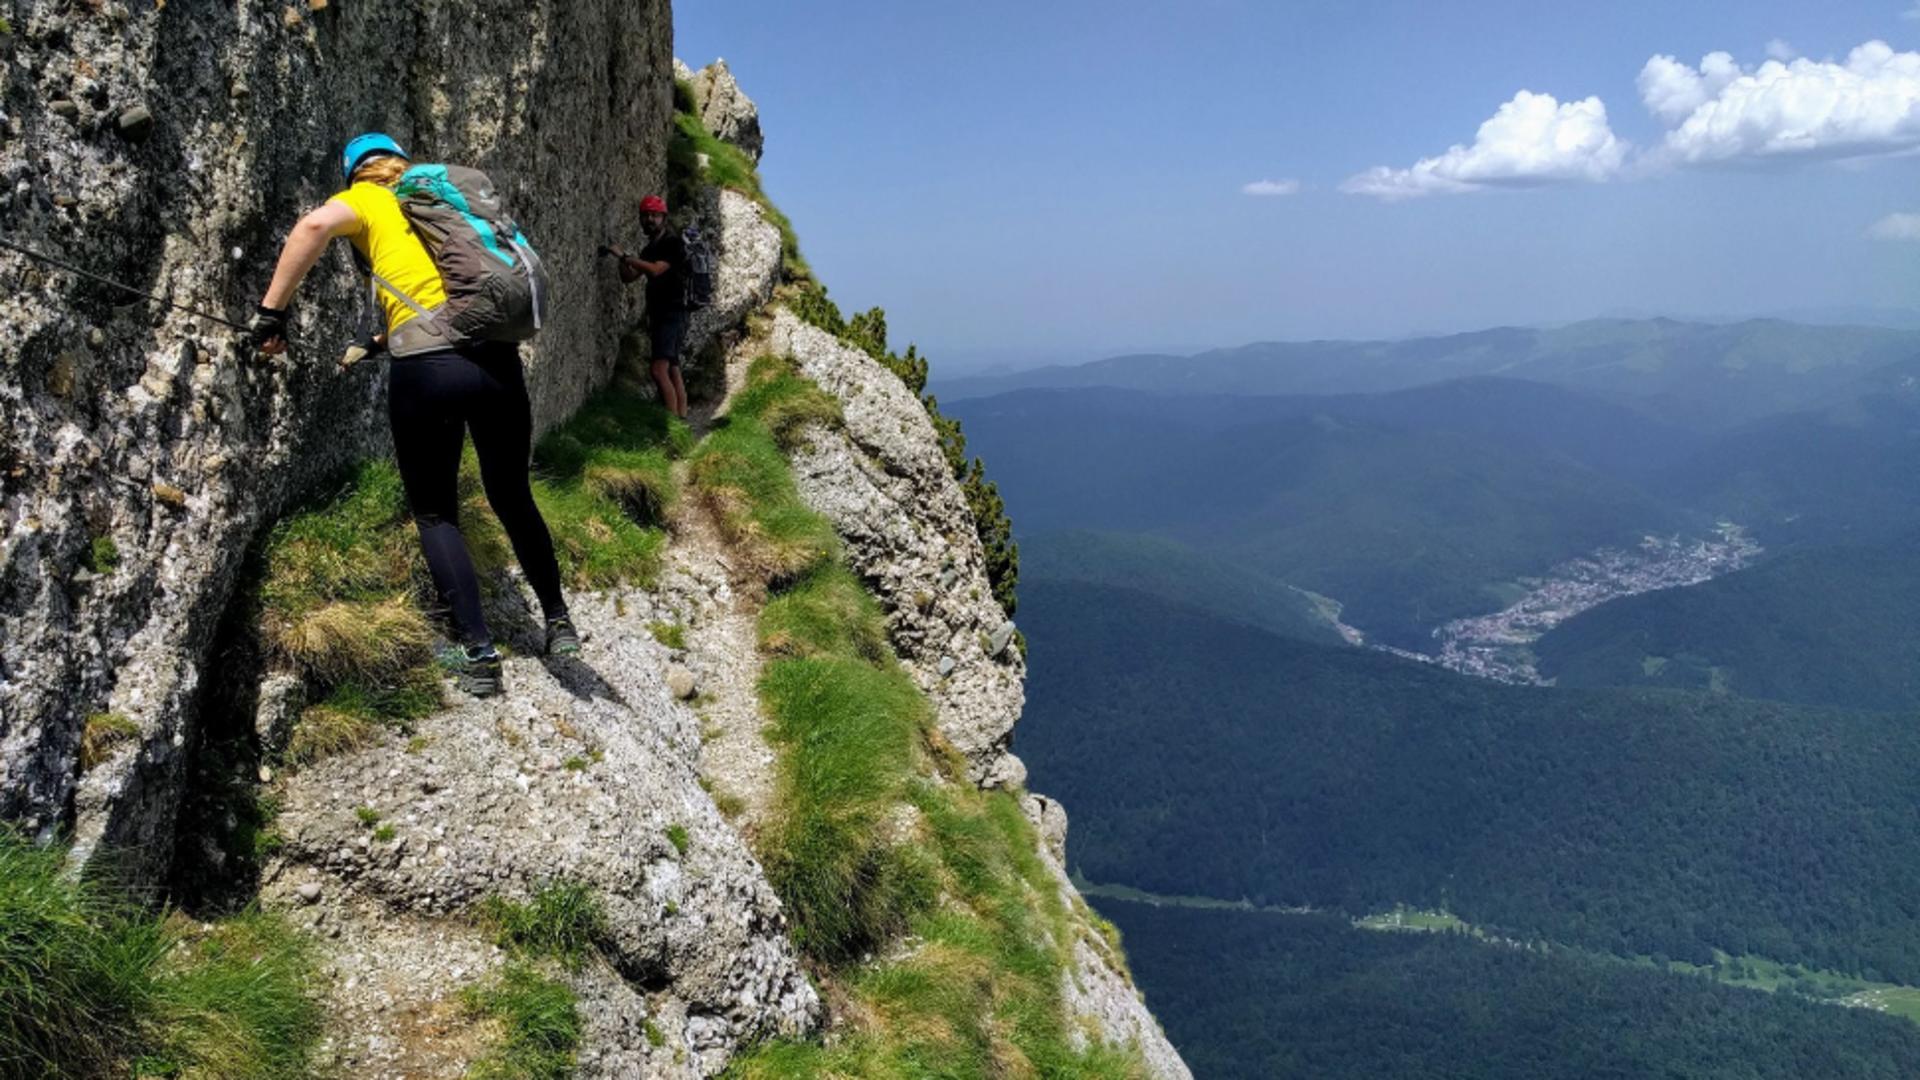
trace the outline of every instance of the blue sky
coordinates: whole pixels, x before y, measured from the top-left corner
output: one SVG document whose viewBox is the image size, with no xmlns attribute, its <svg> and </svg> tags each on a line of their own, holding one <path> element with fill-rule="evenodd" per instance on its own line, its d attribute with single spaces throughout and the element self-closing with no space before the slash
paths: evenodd
<svg viewBox="0 0 1920 1080">
<path fill-rule="evenodd" d="M 1192 0 L 1184 5 L 980 0 L 967 4 L 684 1 L 676 5 L 676 53 L 695 67 L 723 55 L 763 113 L 766 187 L 794 220 L 807 256 L 843 307 L 885 306 L 897 344 L 916 340 L 945 368 L 1078 360 L 1144 347 L 1201 348 L 1263 339 L 1392 336 L 1633 312 L 1718 315 L 1855 307 L 1919 307 L 1920 221 L 1920 195 L 1920 103 L 1920 13 L 1912 1 L 1581 4 Z M 1291 195 L 1250 196 L 1242 187 L 1262 179 L 1299 185 Z"/>
</svg>

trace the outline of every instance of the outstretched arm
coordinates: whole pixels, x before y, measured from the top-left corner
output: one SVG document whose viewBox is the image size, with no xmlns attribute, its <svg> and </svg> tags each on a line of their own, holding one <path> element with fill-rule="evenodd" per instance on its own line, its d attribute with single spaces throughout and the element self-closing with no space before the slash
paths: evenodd
<svg viewBox="0 0 1920 1080">
<path fill-rule="evenodd" d="M 262 313 L 275 312 L 284 320 L 284 313 L 297 287 L 316 263 L 332 237 L 357 234 L 362 227 L 358 215 L 345 203 L 331 200 L 305 216 L 295 225 L 284 244 L 273 276 L 261 305 Z M 272 354 L 284 351 L 286 344 L 284 334 L 275 334 L 260 343 L 261 352 Z"/>
<path fill-rule="evenodd" d="M 296 224 L 285 242 L 274 274 L 263 301 L 263 306 L 278 309 L 286 307 L 303 278 L 316 263 L 331 238 L 358 233 L 361 227 L 359 218 L 352 208 L 336 200 L 331 200 L 306 215 Z"/>
</svg>

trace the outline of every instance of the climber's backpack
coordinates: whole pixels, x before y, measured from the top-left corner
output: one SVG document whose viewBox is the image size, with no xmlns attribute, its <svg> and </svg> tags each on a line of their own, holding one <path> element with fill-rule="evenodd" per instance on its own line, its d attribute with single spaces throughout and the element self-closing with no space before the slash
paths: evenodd
<svg viewBox="0 0 1920 1080">
<path fill-rule="evenodd" d="M 686 271 L 683 277 L 684 287 L 684 307 L 690 312 L 708 307 L 712 303 L 714 287 L 712 254 L 697 226 L 688 224 L 681 235 L 686 251 Z"/>
<path fill-rule="evenodd" d="M 439 312 L 431 313 L 383 281 L 375 281 L 429 322 L 434 322 L 452 345 L 481 341 L 525 341 L 541 328 L 549 285 L 543 263 L 505 209 L 491 179 L 481 171 L 463 166 L 434 164 L 409 167 L 394 189 L 399 205 L 438 268 L 447 300 Z"/>
</svg>

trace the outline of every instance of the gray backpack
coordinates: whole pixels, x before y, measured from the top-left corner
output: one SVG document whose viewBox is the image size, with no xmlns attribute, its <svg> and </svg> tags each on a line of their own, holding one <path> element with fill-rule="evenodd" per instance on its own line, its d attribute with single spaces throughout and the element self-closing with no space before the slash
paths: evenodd
<svg viewBox="0 0 1920 1080">
<path fill-rule="evenodd" d="M 544 264 L 504 208 L 487 174 L 464 166 L 415 165 L 402 176 L 394 191 L 399 204 L 439 271 L 447 301 L 431 312 L 378 276 L 373 281 L 411 309 L 446 344 L 458 345 L 482 341 L 523 341 L 532 338 L 542 325 L 549 286 Z M 411 351 L 395 340 L 396 356 Z"/>
</svg>

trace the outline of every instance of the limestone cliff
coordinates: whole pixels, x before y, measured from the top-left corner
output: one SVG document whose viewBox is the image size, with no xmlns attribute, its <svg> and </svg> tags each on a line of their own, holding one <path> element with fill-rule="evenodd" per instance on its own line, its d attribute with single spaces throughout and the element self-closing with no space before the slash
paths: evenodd
<svg viewBox="0 0 1920 1080">
<path fill-rule="evenodd" d="M 0 231 L 12 239 L 177 301 L 243 322 L 263 290 L 285 228 L 338 187 L 337 147 L 357 130 L 384 128 L 423 157 L 469 161 L 507 179 L 509 201 L 548 254 L 558 314 L 531 352 L 530 383 L 541 428 L 568 414 L 610 373 L 617 331 L 631 324 L 637 300 L 593 265 L 597 242 L 637 231 L 630 202 L 584 196 L 579 176 L 620 191 L 659 187 L 672 104 L 670 11 L 665 0 L 428 0 L 400 5 L 20 0 L 0 44 L 5 63 L 5 139 L 0 144 Z M 8 287 L 0 308 L 0 815 L 39 831 L 70 826 L 82 842 L 137 854 L 143 878 L 163 875 L 213 633 L 249 544 L 289 499 L 381 443 L 382 368 L 336 369 L 365 303 L 344 253 L 336 250 L 302 289 L 291 356 L 266 364 L 245 359 L 228 329 L 3 254 Z M 138 746 L 82 776 L 76 761 L 87 715 L 121 713 L 138 721 Z M 118 556 L 111 567 L 88 570 L 89 553 L 104 540 Z"/>
</svg>

